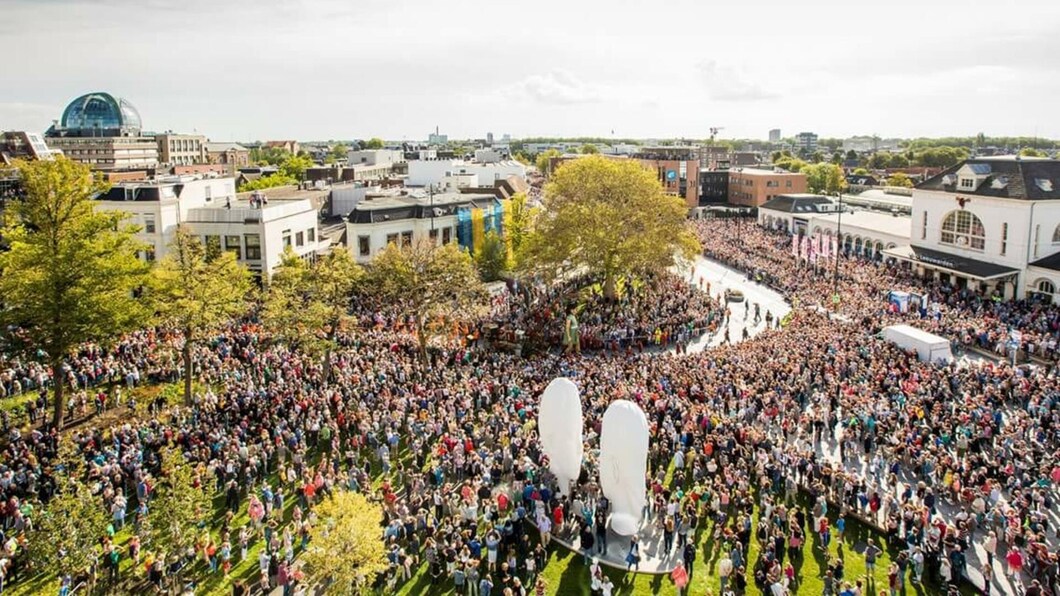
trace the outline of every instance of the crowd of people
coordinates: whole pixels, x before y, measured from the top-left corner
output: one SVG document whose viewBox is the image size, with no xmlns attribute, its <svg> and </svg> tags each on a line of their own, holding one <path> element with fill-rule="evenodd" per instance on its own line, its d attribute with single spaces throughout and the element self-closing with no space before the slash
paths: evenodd
<svg viewBox="0 0 1060 596">
<path fill-rule="evenodd" d="M 750 583 L 779 596 L 799 590 L 803 551 L 841 541 L 850 521 L 872 527 L 864 559 L 869 576 L 853 578 L 830 550 L 822 582 L 827 594 L 898 590 L 913 581 L 955 586 L 966 577 L 991 579 L 998 569 L 1006 585 L 1056 594 L 1055 487 L 1060 478 L 1056 422 L 1060 417 L 1060 387 L 1050 368 L 981 361 L 942 366 L 924 363 L 875 336 L 883 325 L 902 318 L 970 345 L 988 346 L 992 335 L 1017 325 L 1040 357 L 1050 355 L 1056 309 L 1032 303 L 1002 303 L 942 285 L 919 282 L 893 265 L 841 260 L 839 316 L 831 314 L 832 273 L 799 264 L 780 235 L 746 226 L 739 241 L 716 223 L 701 224 L 705 254 L 785 293 L 796 309 L 783 329 L 771 328 L 750 339 L 695 354 L 616 349 L 569 353 L 554 349 L 525 357 L 475 348 L 462 332 L 432 347 L 426 366 L 402 313 L 372 312 L 342 342 L 327 376 L 320 360 L 271 341 L 268 332 L 250 320 L 231 325 L 198 351 L 198 373 L 204 384 L 193 404 L 128 418 L 110 426 L 82 426 L 68 432 L 116 530 L 133 534 L 126 547 L 108 541 L 106 560 L 134 558 L 136 572 L 122 580 L 161 586 L 177 567 L 198 561 L 203 573 L 224 574 L 244 562 L 257 569 L 252 587 L 237 582 L 237 590 L 299 589 L 297 557 L 313 527 L 312 505 L 334 490 L 360 490 L 381 503 L 389 568 L 375 587 L 391 591 L 425 572 L 434 584 L 477 596 L 555 593 L 541 576 L 556 537 L 581 551 L 593 591 L 609 595 L 615 586 L 598 559 L 606 556 L 608 499 L 601 493 L 597 463 L 602 414 L 614 399 L 629 399 L 645 410 L 651 431 L 646 520 L 664 537 L 661 544 L 624 543 L 618 557 L 634 571 L 646 555 L 681 565 L 673 580 L 680 586 L 702 573 L 720 577 L 722 595 L 742 593 Z M 649 278 L 616 303 L 539 287 L 510 296 L 500 312 L 523 325 L 560 338 L 573 300 L 589 348 L 640 335 L 679 343 L 711 324 L 723 307 L 683 280 L 668 274 Z M 5 585 L 43 570 L 29 568 L 24 537 L 41 505 L 54 491 L 59 434 L 43 425 L 10 429 L 0 463 L 4 555 L 0 568 Z M 205 526 L 194 553 L 175 561 L 158 559 L 140 537 L 167 446 L 181 449 L 210 495 L 225 496 L 225 523 Z M 549 473 L 536 435 L 536 401 L 556 376 L 571 377 L 582 392 L 586 445 L 583 473 L 565 497 Z M 72 388 L 89 388 L 105 379 L 134 384 L 177 378 L 179 339 L 154 330 L 132 335 L 111 353 L 88 348 L 63 376 Z M 928 298 L 917 312 L 895 313 L 886 302 L 888 290 L 917 289 Z M 19 364 L 39 387 L 51 378 L 45 367 Z M 887 556 L 887 585 L 878 585 L 873 566 Z"/>
</svg>

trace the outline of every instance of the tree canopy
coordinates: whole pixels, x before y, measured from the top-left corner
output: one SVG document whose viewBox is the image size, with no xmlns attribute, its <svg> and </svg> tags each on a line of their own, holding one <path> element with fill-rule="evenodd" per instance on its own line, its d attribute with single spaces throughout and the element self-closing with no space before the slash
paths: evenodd
<svg viewBox="0 0 1060 596">
<path fill-rule="evenodd" d="M 831 163 L 809 164 L 801 170 L 807 177 L 807 184 L 809 192 L 814 193 L 820 193 L 833 194 L 841 192 L 846 189 L 846 180 L 842 170 L 839 166 Z"/>
<path fill-rule="evenodd" d="M 265 323 L 279 340 L 311 354 L 324 356 L 325 373 L 329 372 L 330 354 L 337 344 L 337 335 L 351 317 L 349 313 L 352 300 L 364 275 L 364 271 L 344 248 L 337 247 L 310 264 L 288 248 L 285 252 L 281 263 L 269 282 L 262 314 Z"/>
<path fill-rule="evenodd" d="M 66 358 L 84 342 L 109 343 L 119 338 L 122 333 L 138 328 L 148 319 L 151 310 L 133 294 L 146 281 L 149 265 L 138 258 L 138 252 L 146 248 L 134 239 L 136 228 L 126 223 L 127 213 L 96 209 L 94 198 L 107 187 L 85 166 L 61 157 L 53 160 L 18 163 L 25 199 L 12 203 L 1 233 L 10 249 L 0 252 L 0 325 L 24 330 L 31 345 L 25 347 L 43 351 L 57 378 Z M 54 383 L 54 424 L 62 426 L 64 382 Z"/>
<path fill-rule="evenodd" d="M 549 149 L 538 154 L 535 159 L 535 167 L 544 175 L 549 175 L 551 168 L 551 158 L 562 156 L 562 153 L 555 149 Z"/>
<path fill-rule="evenodd" d="M 452 324 L 471 320 L 483 311 L 487 301 L 487 294 L 469 255 L 454 244 L 438 246 L 425 239 L 418 239 L 410 245 L 402 246 L 392 243 L 374 257 L 367 268 L 367 288 L 382 300 L 403 306 L 405 312 L 414 315 L 421 355 L 426 362 L 427 343 L 430 337 L 443 334 L 452 328 Z"/>
<path fill-rule="evenodd" d="M 639 275 L 668 267 L 683 257 L 692 258 L 701 250 L 687 220 L 687 207 L 681 198 L 667 195 L 653 172 L 634 160 L 610 160 L 597 155 L 569 161 L 556 171 L 546 188 L 543 209 L 535 219 L 529 242 L 530 257 L 526 260 L 534 270 L 553 276 L 574 271 L 585 271 L 603 278 L 607 295 L 613 298 L 617 277 Z"/>
<path fill-rule="evenodd" d="M 372 149 L 382 149 L 385 145 L 384 141 L 378 137 L 374 137 L 366 141 L 362 142 L 362 148 L 371 150 Z"/>
<path fill-rule="evenodd" d="M 161 319 L 176 326 L 184 336 L 183 358 L 184 362 L 185 400 L 190 403 L 192 395 L 193 345 L 207 333 L 246 310 L 251 284 L 249 272 L 237 261 L 234 253 L 229 251 L 214 255 L 209 254 L 199 239 L 182 227 L 178 231 L 169 253 L 156 268 L 152 288 L 158 302 Z"/>
<path fill-rule="evenodd" d="M 300 556 L 308 585 L 325 586 L 334 586 L 337 594 L 359 593 L 367 586 L 371 586 L 378 575 L 387 569 L 386 550 L 379 536 L 384 513 L 379 505 L 369 502 L 361 493 L 339 490 L 332 493 L 314 506 L 312 510 L 318 520 L 309 531 L 309 546 Z"/>
<path fill-rule="evenodd" d="M 522 269 L 524 259 L 528 245 L 528 239 L 532 230 L 533 220 L 540 209 L 530 206 L 526 193 L 516 193 L 509 201 L 504 217 L 504 240 L 507 246 L 509 265 L 512 269 Z"/>
<path fill-rule="evenodd" d="M 905 173 L 897 172 L 888 177 L 886 182 L 887 186 L 901 187 L 908 188 L 912 188 L 914 185 L 913 181 Z"/>
<path fill-rule="evenodd" d="M 497 232 L 490 230 L 485 233 L 482 244 L 474 255 L 474 262 L 482 280 L 486 282 L 491 282 L 500 279 L 503 272 L 508 269 L 508 252 L 505 242 Z"/>
</svg>

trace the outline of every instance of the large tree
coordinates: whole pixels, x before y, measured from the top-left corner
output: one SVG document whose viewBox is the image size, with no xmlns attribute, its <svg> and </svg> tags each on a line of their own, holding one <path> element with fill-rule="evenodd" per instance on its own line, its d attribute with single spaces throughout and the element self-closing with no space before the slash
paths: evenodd
<svg viewBox="0 0 1060 596">
<path fill-rule="evenodd" d="M 474 255 L 474 263 L 483 281 L 490 282 L 500 279 L 502 274 L 508 267 L 508 256 L 505 242 L 497 232 L 490 230 L 485 233 L 482 244 Z"/>
<path fill-rule="evenodd" d="M 582 271 L 597 275 L 604 281 L 605 296 L 613 298 L 616 292 L 616 282 L 619 277 L 640 275 L 669 267 L 683 258 L 693 258 L 701 249 L 687 219 L 687 207 L 682 198 L 666 195 L 655 173 L 632 160 L 611 160 L 596 155 L 570 161 L 555 172 L 546 188 L 543 209 L 535 219 L 527 261 L 530 269 L 552 276 Z"/>
<path fill-rule="evenodd" d="M 161 477 L 157 479 L 149 499 L 149 512 L 143 526 L 144 547 L 151 550 L 159 557 L 181 556 L 193 546 L 201 534 L 201 523 L 209 521 L 212 509 L 211 497 L 206 491 L 212 484 L 211 479 L 201 477 L 198 471 L 186 460 L 180 449 L 168 448 L 159 453 L 162 463 Z"/>
<path fill-rule="evenodd" d="M 559 157 L 563 154 L 556 149 L 549 149 L 538 154 L 535 159 L 535 166 L 543 175 L 547 176 L 551 174 L 551 160 L 555 157 Z"/>
<path fill-rule="evenodd" d="M 269 284 L 262 314 L 265 322 L 277 338 L 303 351 L 323 356 L 324 376 L 330 376 L 330 356 L 336 345 L 339 332 L 350 318 L 351 303 L 365 272 L 344 248 L 336 247 L 330 252 L 309 263 L 288 249 L 284 254 L 281 264 L 274 274 Z"/>
<path fill-rule="evenodd" d="M 403 312 L 414 315 L 421 356 L 426 363 L 427 343 L 431 336 L 443 333 L 452 323 L 473 320 L 485 307 L 487 294 L 469 255 L 455 244 L 438 246 L 426 240 L 420 239 L 405 247 L 393 242 L 374 257 L 367 269 L 367 287 L 385 302 L 403 307 Z"/>
<path fill-rule="evenodd" d="M 191 403 L 194 366 L 194 344 L 210 332 L 234 317 L 244 313 L 248 305 L 247 300 L 251 287 L 250 273 L 236 260 L 235 254 L 227 251 L 216 255 L 209 255 L 200 240 L 181 226 L 176 235 L 169 253 L 155 270 L 154 288 L 162 317 L 182 332 L 184 340 L 183 353 L 185 403 Z"/>
<path fill-rule="evenodd" d="M 54 425 L 62 428 L 65 382 L 63 368 L 69 355 L 85 342 L 109 343 L 148 320 L 151 311 L 133 294 L 145 281 L 149 268 L 136 254 L 142 247 L 134 238 L 135 228 L 125 222 L 126 213 L 95 209 L 94 198 L 107 188 L 87 167 L 61 157 L 48 161 L 22 162 L 18 166 L 25 195 L 23 200 L 13 202 L 1 234 L 10 249 L 0 253 L 0 324 L 24 330 L 30 348 L 44 353 L 53 375 Z"/>
<path fill-rule="evenodd" d="M 57 574 L 60 578 L 79 575 L 96 563 L 100 555 L 100 537 L 106 534 L 109 519 L 104 510 L 99 496 L 93 493 L 93 488 L 82 480 L 82 458 L 70 448 L 70 443 L 63 441 L 60 445 L 62 466 L 56 468 L 56 492 L 33 520 L 34 527 L 27 535 L 29 542 L 28 553 L 36 568 Z"/>
<path fill-rule="evenodd" d="M 539 208 L 531 207 L 525 193 L 516 193 L 508 202 L 504 215 L 504 239 L 507 246 L 508 257 L 512 267 L 517 269 L 522 266 L 532 228 L 534 216 L 539 212 Z"/>
<path fill-rule="evenodd" d="M 309 532 L 309 546 L 300 557 L 308 585 L 333 587 L 336 593 L 344 594 L 359 593 L 372 585 L 377 575 L 387 569 L 385 546 L 379 537 L 383 514 L 381 507 L 369 501 L 359 493 L 339 490 L 333 493 L 312 508 L 317 520 Z"/>
<path fill-rule="evenodd" d="M 843 191 L 846 187 L 846 181 L 842 170 L 839 166 L 829 163 L 820 163 L 816 164 L 810 164 L 801 170 L 807 177 L 807 185 L 810 192 L 815 193 L 835 194 Z"/>
<path fill-rule="evenodd" d="M 362 149 L 372 150 L 377 149 L 382 149 L 385 144 L 383 140 L 376 137 L 374 137 L 362 143 Z"/>
</svg>

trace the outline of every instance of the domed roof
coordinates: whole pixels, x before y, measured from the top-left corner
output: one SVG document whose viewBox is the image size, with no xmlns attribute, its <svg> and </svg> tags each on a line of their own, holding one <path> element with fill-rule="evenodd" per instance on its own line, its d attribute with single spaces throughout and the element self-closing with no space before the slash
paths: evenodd
<svg viewBox="0 0 1060 596">
<path fill-rule="evenodd" d="M 72 130 L 111 130 L 118 129 L 128 131 L 139 131 L 142 125 L 139 113 L 131 103 L 124 99 L 115 97 L 108 93 L 102 92 L 94 92 L 79 97 L 71 102 L 64 110 L 60 124 L 62 128 Z"/>
</svg>

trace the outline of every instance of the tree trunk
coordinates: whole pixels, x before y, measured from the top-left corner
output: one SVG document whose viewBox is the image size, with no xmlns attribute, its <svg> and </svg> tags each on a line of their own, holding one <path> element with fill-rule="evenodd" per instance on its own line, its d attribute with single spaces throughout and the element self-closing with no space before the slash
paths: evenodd
<svg viewBox="0 0 1060 596">
<path fill-rule="evenodd" d="M 53 357 L 50 362 L 53 373 L 53 380 L 54 386 L 53 391 L 54 397 L 53 424 L 58 430 L 62 430 L 63 426 L 64 406 L 64 380 L 62 370 L 63 359 L 60 357 Z"/>
<path fill-rule="evenodd" d="M 332 348 L 336 340 L 338 329 L 338 321 L 333 321 L 330 327 L 327 337 L 328 345 L 323 358 L 323 378 L 324 382 L 330 381 L 332 368 L 331 364 Z"/>
<path fill-rule="evenodd" d="M 605 298 L 614 301 L 617 297 L 617 285 L 616 280 L 613 274 L 607 274 L 605 278 L 603 290 Z"/>
<path fill-rule="evenodd" d="M 416 318 L 417 333 L 420 350 L 420 356 L 423 365 L 426 369 L 428 365 L 427 348 L 427 337 L 425 332 L 422 318 L 418 314 Z"/>
<path fill-rule="evenodd" d="M 184 400 L 185 404 L 190 406 L 192 403 L 192 379 L 193 373 L 192 350 L 192 333 L 190 329 L 186 328 L 184 333 L 185 339 L 185 343 L 183 348 L 184 374 Z"/>
</svg>

